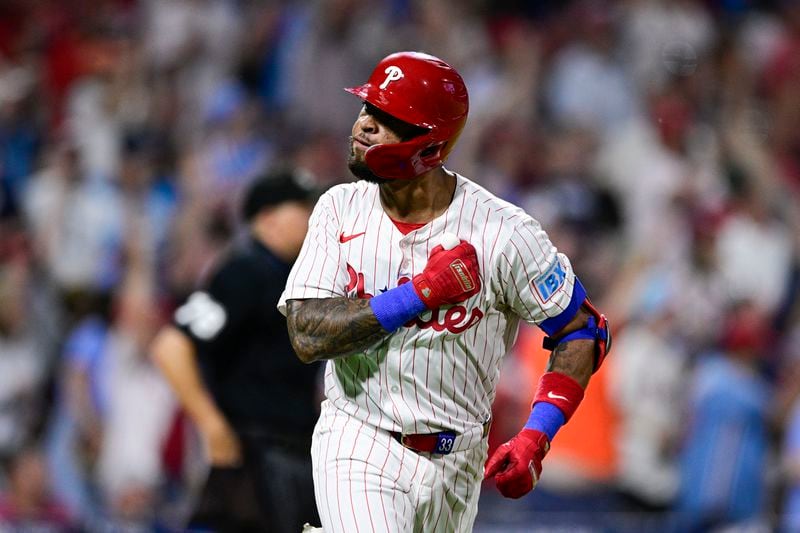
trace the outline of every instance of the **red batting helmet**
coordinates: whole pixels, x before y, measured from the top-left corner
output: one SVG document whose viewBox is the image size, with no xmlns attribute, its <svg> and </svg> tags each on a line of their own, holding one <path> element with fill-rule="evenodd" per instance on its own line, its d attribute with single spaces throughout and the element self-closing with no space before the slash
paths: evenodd
<svg viewBox="0 0 800 533">
<path fill-rule="evenodd" d="M 450 65 L 431 55 L 415 52 L 399 52 L 388 56 L 380 61 L 364 85 L 344 89 L 384 112 L 402 121 L 429 130 L 425 134 L 397 144 L 380 144 L 371 146 L 365 153 L 366 165 L 378 176 L 389 179 L 411 179 L 441 165 L 451 151 L 466 122 L 469 106 L 467 90 L 462 78 Z"/>
</svg>

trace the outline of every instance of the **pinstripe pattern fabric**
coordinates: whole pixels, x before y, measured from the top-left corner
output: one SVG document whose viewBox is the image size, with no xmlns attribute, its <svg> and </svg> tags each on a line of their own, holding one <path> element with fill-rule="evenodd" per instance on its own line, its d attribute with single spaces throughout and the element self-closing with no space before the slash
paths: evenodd
<svg viewBox="0 0 800 533">
<path fill-rule="evenodd" d="M 419 454 L 402 446 L 385 431 L 347 415 L 326 401 L 313 438 L 312 451 L 315 492 L 324 532 L 443 532 L 470 531 L 476 516 L 482 471 L 487 449 L 485 441 L 471 449 L 446 455 Z"/>
<path fill-rule="evenodd" d="M 313 454 L 318 468 L 317 500 L 326 525 L 336 525 L 342 531 L 382 531 L 371 514 L 389 505 L 385 512 L 391 523 L 407 525 L 404 520 L 416 519 L 420 500 L 407 494 L 410 481 L 420 475 L 437 477 L 433 468 L 389 438 L 387 432 L 431 433 L 449 429 L 458 433 L 454 448 L 458 453 L 441 460 L 439 478 L 448 478 L 448 461 L 471 456 L 468 470 L 482 472 L 484 439 L 483 425 L 490 415 L 502 359 L 517 337 L 519 319 L 537 324 L 560 313 L 570 302 L 575 278 L 569 260 L 554 247 L 538 223 L 518 207 L 501 200 L 468 179 L 458 176 L 454 198 L 446 212 L 421 228 L 404 235 L 395 226 L 381 207 L 378 186 L 363 181 L 332 187 L 319 201 L 309 222 L 309 232 L 278 306 L 284 314 L 286 299 L 343 297 L 366 298 L 397 286 L 424 270 L 429 253 L 444 232 L 451 232 L 475 245 L 483 282 L 481 292 L 461 304 L 428 311 L 363 352 L 328 361 L 325 374 L 325 396 L 347 429 L 337 429 L 340 442 L 331 444 L 331 430 L 319 427 Z M 452 512 L 459 501 L 477 501 L 478 485 L 466 476 L 461 484 L 456 474 L 453 486 L 437 497 L 446 502 L 447 512 L 432 506 L 435 519 Z M 367 487 L 357 489 L 376 498 L 353 503 L 352 514 L 341 501 L 348 499 L 354 481 L 350 469 L 367 471 L 358 474 Z M 383 468 L 394 472 L 396 499 L 391 505 L 379 496 L 389 485 L 388 480 L 375 473 Z M 546 295 L 537 289 L 544 276 L 557 269 L 563 276 L 551 279 Z M 353 529 L 346 528 L 349 514 L 359 516 Z M 458 520 L 474 517 L 474 510 L 458 514 Z M 409 468 L 422 470 L 425 474 L 405 472 Z"/>
</svg>

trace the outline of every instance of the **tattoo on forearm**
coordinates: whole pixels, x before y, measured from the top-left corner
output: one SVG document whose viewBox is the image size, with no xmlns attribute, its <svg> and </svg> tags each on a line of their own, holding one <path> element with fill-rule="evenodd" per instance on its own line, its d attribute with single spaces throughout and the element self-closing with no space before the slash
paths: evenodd
<svg viewBox="0 0 800 533">
<path fill-rule="evenodd" d="M 329 359 L 363 350 L 388 335 L 375 317 L 367 299 L 332 298 L 309 300 L 288 300 L 287 326 L 293 346 L 302 360 L 309 362 L 321 359 Z"/>
<path fill-rule="evenodd" d="M 590 340 L 572 340 L 558 345 L 553 351 L 550 357 L 547 370 L 565 374 L 576 380 L 584 389 L 588 383 L 592 373 L 594 362 L 594 342 Z"/>
</svg>

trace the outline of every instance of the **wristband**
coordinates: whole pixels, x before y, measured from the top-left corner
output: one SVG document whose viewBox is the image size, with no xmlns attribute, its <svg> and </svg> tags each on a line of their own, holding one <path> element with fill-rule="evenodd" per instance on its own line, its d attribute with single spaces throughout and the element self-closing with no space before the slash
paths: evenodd
<svg viewBox="0 0 800 533">
<path fill-rule="evenodd" d="M 405 323 L 425 311 L 427 307 L 417 294 L 412 283 L 404 283 L 404 284 L 375 296 L 370 299 L 370 305 L 377 320 L 386 331 L 393 332 L 398 329 Z"/>
<path fill-rule="evenodd" d="M 544 401 L 534 404 L 529 419 L 523 428 L 536 430 L 545 433 L 551 442 L 557 432 L 565 422 L 565 417 L 561 410 L 553 404 Z"/>
<path fill-rule="evenodd" d="M 572 378 L 564 374 L 556 372 L 546 372 L 540 379 L 538 387 L 533 402 L 534 406 L 539 402 L 545 402 L 555 406 L 564 414 L 565 424 L 571 418 L 584 396 L 584 390 L 579 383 Z"/>
</svg>

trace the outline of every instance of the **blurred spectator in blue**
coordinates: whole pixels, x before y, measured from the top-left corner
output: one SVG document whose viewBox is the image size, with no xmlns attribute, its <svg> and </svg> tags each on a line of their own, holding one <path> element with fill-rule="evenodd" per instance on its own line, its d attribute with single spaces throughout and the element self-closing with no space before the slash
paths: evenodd
<svg viewBox="0 0 800 533">
<path fill-rule="evenodd" d="M 122 283 L 114 292 L 112 320 L 108 321 L 101 305 L 77 325 L 69 338 L 65 349 L 60 387 L 48 442 L 48 455 L 56 492 L 85 528 L 147 527 L 156 520 L 162 503 L 159 492 L 163 479 L 162 446 L 174 414 L 173 401 L 165 384 L 149 363 L 145 349 L 159 324 L 159 314 L 154 300 L 153 251 L 147 245 L 151 234 L 139 219 L 133 222 L 125 236 L 125 269 Z"/>
<path fill-rule="evenodd" d="M 177 199 L 171 184 L 157 176 L 153 165 L 154 149 L 148 137 L 133 133 L 123 137 L 118 172 L 113 181 L 88 179 L 80 169 L 77 148 L 69 140 L 51 147 L 49 164 L 39 173 L 31 178 L 26 200 L 25 210 L 34 238 L 34 244 L 48 271 L 64 293 L 89 292 L 107 292 L 120 282 L 123 250 L 123 233 L 128 225 L 141 218 L 147 226 L 148 245 L 154 249 L 162 249 L 169 233 Z"/>
<path fill-rule="evenodd" d="M 88 180 L 80 168 L 78 148 L 68 140 L 51 147 L 45 155 L 46 163 L 42 170 L 30 178 L 24 205 L 24 212 L 30 228 L 35 250 L 46 272 L 63 293 L 83 291 L 96 291 L 108 288 L 108 266 L 114 264 L 115 246 L 118 241 L 119 225 L 119 215 L 113 189 L 106 181 Z"/>
<path fill-rule="evenodd" d="M 0 59 L 0 182 L 3 188 L 17 200 L 23 189 L 25 180 L 33 173 L 42 133 L 36 111 L 34 92 L 35 88 L 35 75 L 32 68 L 25 66 L 19 66 L 3 69 Z"/>
<path fill-rule="evenodd" d="M 118 212 L 118 233 L 112 249 L 114 262 L 107 270 L 108 286 L 115 286 L 122 282 L 124 263 L 128 258 L 126 241 L 133 232 L 142 240 L 141 244 L 157 263 L 152 266 L 159 265 L 168 240 L 172 235 L 173 223 L 177 210 L 178 195 L 172 182 L 173 176 L 163 168 L 159 168 L 159 158 L 170 157 L 164 154 L 167 150 L 166 141 L 147 131 L 132 131 L 123 136 L 122 151 L 119 174 L 115 182 L 114 207 Z"/>
<path fill-rule="evenodd" d="M 207 135 L 198 145 L 192 175 L 184 182 L 191 201 L 198 203 L 205 212 L 220 209 L 233 221 L 236 217 L 236 208 L 243 190 L 262 169 L 270 165 L 275 156 L 275 146 L 264 136 L 259 124 L 263 116 L 263 110 L 239 82 L 227 79 L 217 87 L 206 104 L 205 111 Z"/>
<path fill-rule="evenodd" d="M 87 315 L 79 321 L 67 336 L 60 367 L 55 401 L 51 416 L 46 446 L 47 457 L 55 494 L 67 507 L 71 515 L 82 523 L 88 522 L 100 509 L 92 473 L 101 447 L 103 426 L 102 420 L 107 407 L 110 392 L 107 377 L 107 358 L 108 324 L 101 297 L 95 296 L 96 301 L 86 306 Z"/>
<path fill-rule="evenodd" d="M 800 397 L 796 386 L 798 376 L 797 362 L 795 360 L 795 371 L 792 376 L 796 383 L 792 387 L 795 397 L 786 422 L 785 432 L 782 445 L 783 468 L 786 490 L 782 504 L 781 521 L 782 531 L 788 532 L 800 531 Z"/>
<path fill-rule="evenodd" d="M 632 80 L 619 61 L 619 11 L 613 3 L 602 0 L 582 0 L 575 3 L 569 13 L 575 25 L 574 40 L 558 52 L 554 59 L 545 86 L 545 100 L 556 124 L 571 127 L 585 127 L 604 133 L 617 129 L 636 114 L 640 104 Z"/>
<path fill-rule="evenodd" d="M 742 302 L 731 309 L 721 330 L 720 352 L 706 356 L 699 361 L 691 387 L 689 403 L 689 425 L 681 457 L 681 483 L 676 507 L 681 531 L 708 531 L 728 525 L 756 524 L 765 520 L 767 490 L 765 475 L 769 442 L 768 435 L 771 395 L 770 384 L 760 375 L 760 369 L 771 335 L 765 314 L 752 302 Z"/>
</svg>

